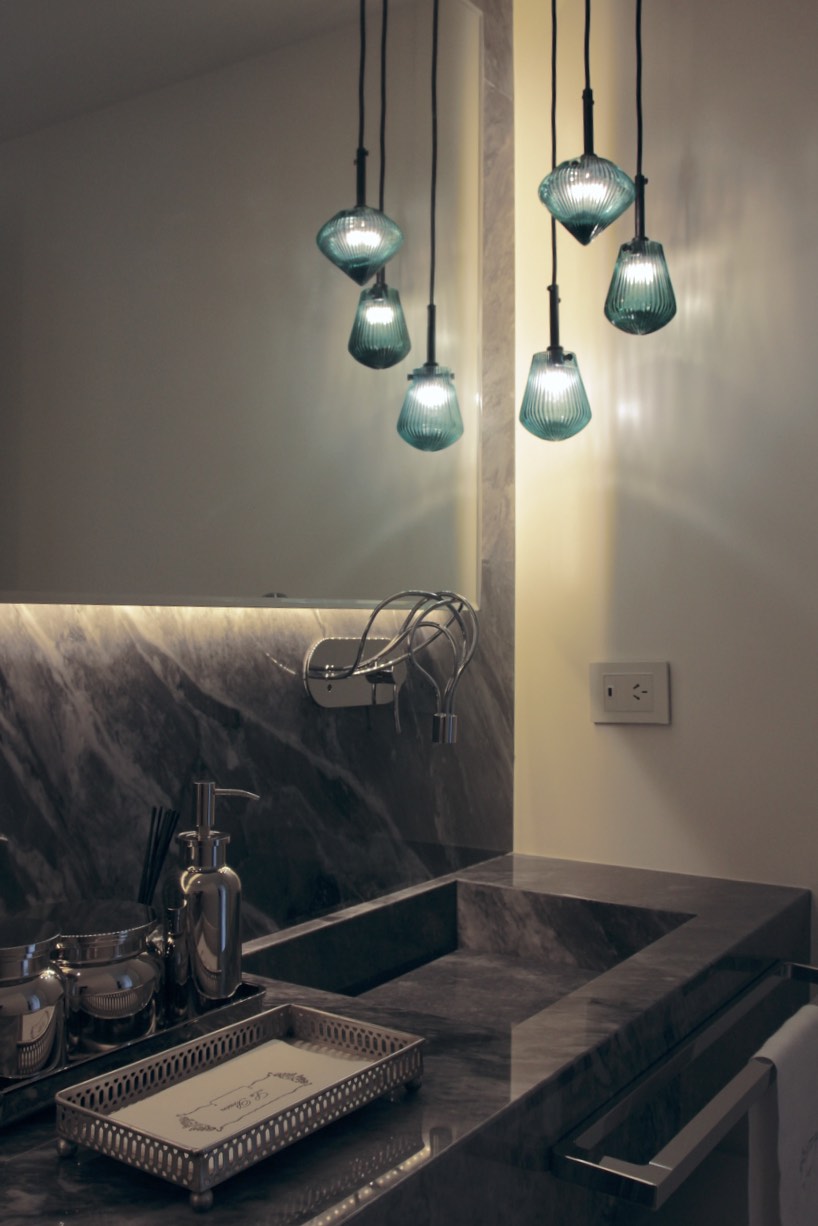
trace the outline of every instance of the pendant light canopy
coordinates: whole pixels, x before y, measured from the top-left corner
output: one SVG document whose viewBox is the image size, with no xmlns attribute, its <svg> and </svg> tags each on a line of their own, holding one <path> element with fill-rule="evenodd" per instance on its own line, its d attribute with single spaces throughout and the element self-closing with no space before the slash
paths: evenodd
<svg viewBox="0 0 818 1226">
<path fill-rule="evenodd" d="M 662 245 L 646 237 L 644 199 L 647 181 L 642 172 L 643 121 L 642 102 L 642 51 L 641 28 L 642 0 L 636 0 L 636 62 L 637 158 L 635 219 L 635 237 L 620 248 L 605 304 L 605 315 L 612 324 L 622 331 L 640 336 L 663 328 L 676 315 L 676 301 Z"/>
<path fill-rule="evenodd" d="M 372 369 L 386 369 L 401 361 L 411 349 L 411 343 L 398 291 L 386 285 L 385 271 L 382 267 L 377 273 L 374 285 L 361 293 L 348 345 L 349 352 L 356 361 Z M 379 205 L 380 215 L 384 217 L 385 166 L 386 162 L 386 65 L 388 10 L 388 0 L 382 0 L 382 17 L 380 71 L 380 154 Z"/>
<path fill-rule="evenodd" d="M 594 153 L 593 96 L 590 80 L 590 32 L 591 0 L 585 0 L 585 87 L 583 94 L 584 151 L 581 157 L 564 162 L 552 169 L 539 186 L 539 198 L 549 211 L 584 246 L 621 215 L 634 200 L 634 184 L 628 175 L 612 162 Z"/>
<path fill-rule="evenodd" d="M 421 451 L 440 451 L 458 440 L 464 432 L 452 370 L 438 364 L 436 358 L 436 312 L 435 301 L 437 145 L 437 83 L 439 0 L 433 2 L 432 76 L 432 145 L 430 251 L 430 292 L 427 313 L 427 362 L 412 372 L 397 424 L 398 434 L 409 444 Z"/>
<path fill-rule="evenodd" d="M 575 355 L 562 349 L 559 336 L 559 289 L 557 283 L 557 234 L 555 217 L 551 216 L 552 283 L 549 287 L 550 343 L 547 349 L 533 356 L 520 412 L 520 423 L 533 435 L 547 441 L 562 441 L 580 432 L 590 422 L 592 414 Z M 556 109 L 557 17 L 556 0 L 552 0 L 551 9 L 552 31 L 552 51 L 551 62 L 552 76 L 551 109 L 552 166 L 556 165 Z"/>
<path fill-rule="evenodd" d="M 354 208 L 341 210 L 322 226 L 316 237 L 318 247 L 328 259 L 360 285 L 364 284 L 397 253 L 404 241 L 400 227 L 380 210 L 366 206 L 366 159 L 368 152 L 364 147 L 364 132 L 365 122 L 364 99 L 366 36 L 365 27 L 365 0 L 360 0 L 359 112 L 358 144 L 355 162 L 356 168 L 356 204 Z"/>
</svg>

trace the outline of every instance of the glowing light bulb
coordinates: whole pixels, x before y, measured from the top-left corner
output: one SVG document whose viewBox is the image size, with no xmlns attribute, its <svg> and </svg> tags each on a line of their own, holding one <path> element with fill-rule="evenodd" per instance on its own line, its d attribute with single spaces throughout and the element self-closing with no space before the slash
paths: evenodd
<svg viewBox="0 0 818 1226">
<path fill-rule="evenodd" d="M 623 266 L 622 273 L 625 282 L 630 286 L 649 286 L 657 280 L 657 273 L 653 263 L 640 257 L 626 262 Z"/>
<path fill-rule="evenodd" d="M 365 315 L 367 324 L 373 326 L 386 326 L 392 323 L 395 317 L 395 311 L 389 304 L 380 304 L 372 302 L 365 305 Z"/>
<path fill-rule="evenodd" d="M 449 394 L 448 389 L 435 382 L 418 382 L 415 389 L 417 401 L 421 407 L 429 409 L 440 409 L 446 404 Z"/>
<path fill-rule="evenodd" d="M 583 179 L 568 183 L 567 192 L 575 207 L 579 209 L 593 209 L 599 207 L 604 201 L 606 193 L 605 185 L 600 183 Z"/>
<path fill-rule="evenodd" d="M 347 242 L 352 254 L 369 254 L 377 249 L 381 237 L 374 230 L 363 225 L 355 225 L 347 232 Z"/>
</svg>

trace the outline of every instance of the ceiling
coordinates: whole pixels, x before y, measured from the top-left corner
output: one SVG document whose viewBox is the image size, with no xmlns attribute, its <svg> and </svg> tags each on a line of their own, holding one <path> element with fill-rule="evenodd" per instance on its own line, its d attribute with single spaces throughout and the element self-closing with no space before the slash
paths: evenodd
<svg viewBox="0 0 818 1226">
<path fill-rule="evenodd" d="M 355 19 L 359 8 L 354 0 L 0 0 L 0 140 L 8 140 L 72 117 L 268 51 Z"/>
</svg>

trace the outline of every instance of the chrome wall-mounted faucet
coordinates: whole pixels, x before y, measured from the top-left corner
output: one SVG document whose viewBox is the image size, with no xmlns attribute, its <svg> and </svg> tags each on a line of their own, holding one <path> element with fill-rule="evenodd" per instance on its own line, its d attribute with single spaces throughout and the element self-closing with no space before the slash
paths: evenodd
<svg viewBox="0 0 818 1226">
<path fill-rule="evenodd" d="M 454 711 L 455 695 L 461 678 L 476 649 L 479 633 L 476 611 L 465 597 L 449 591 L 432 592 L 412 589 L 397 593 L 378 603 L 369 618 L 360 639 L 339 638 L 321 640 L 310 648 L 304 661 L 304 678 L 307 691 L 320 706 L 333 707 L 393 704 L 398 728 L 397 708 L 398 696 L 409 666 L 414 666 L 434 690 L 436 705 L 432 729 L 433 744 L 451 744 L 457 741 L 457 716 Z M 397 632 L 389 639 L 370 638 L 377 617 L 391 606 L 404 603 L 414 600 Z"/>
</svg>

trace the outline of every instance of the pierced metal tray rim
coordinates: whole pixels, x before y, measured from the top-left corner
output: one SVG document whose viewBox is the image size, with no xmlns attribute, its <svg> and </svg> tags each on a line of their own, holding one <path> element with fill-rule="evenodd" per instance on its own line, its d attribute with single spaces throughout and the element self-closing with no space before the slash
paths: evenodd
<svg viewBox="0 0 818 1226">
<path fill-rule="evenodd" d="M 194 1208 L 208 1209 L 213 1201 L 212 1187 L 398 1087 L 417 1088 L 422 1076 L 422 1037 L 304 1005 L 284 1002 L 173 1048 L 69 1087 L 56 1094 L 56 1126 L 58 1150 L 64 1156 L 78 1146 L 89 1148 L 188 1190 Z M 117 1123 L 109 1117 L 124 1104 L 150 1098 L 163 1089 L 190 1079 L 276 1037 L 316 1038 L 304 1025 L 340 1027 L 348 1034 L 392 1046 L 392 1050 L 372 1056 L 364 1069 L 347 1075 L 291 1107 L 277 1109 L 233 1136 L 193 1150 L 163 1139 L 143 1129 Z M 366 1060 L 368 1054 L 348 1041 L 333 1042 L 324 1037 L 323 1042 L 339 1051 L 356 1051 Z M 177 1074 L 157 1081 L 150 1075 L 175 1061 Z M 77 1100 L 104 1093 L 106 1099 L 96 1107 Z M 197 1068 L 184 1063 L 186 1054 L 195 1058 L 200 1051 L 206 1054 Z M 325 1098 L 331 1103 L 328 1111 L 321 1110 Z M 291 1119 L 296 1118 L 296 1128 L 288 1127 Z M 116 1093 L 125 1084 L 125 1093 Z"/>
</svg>

